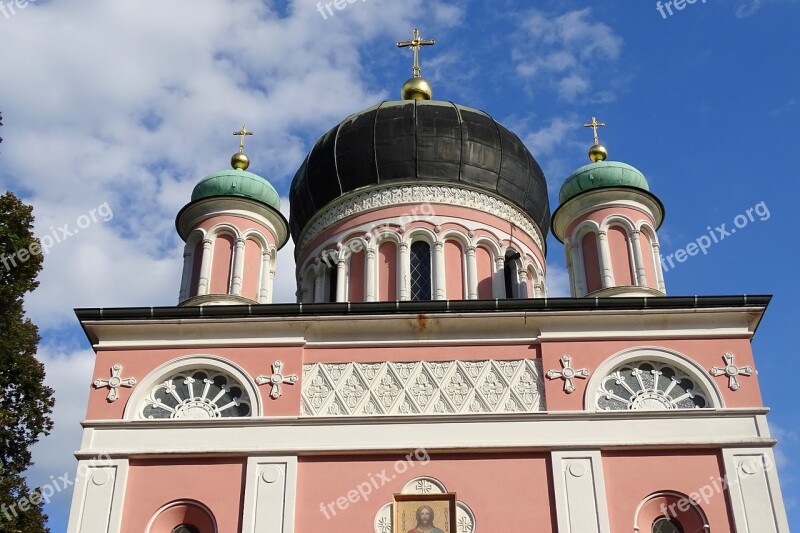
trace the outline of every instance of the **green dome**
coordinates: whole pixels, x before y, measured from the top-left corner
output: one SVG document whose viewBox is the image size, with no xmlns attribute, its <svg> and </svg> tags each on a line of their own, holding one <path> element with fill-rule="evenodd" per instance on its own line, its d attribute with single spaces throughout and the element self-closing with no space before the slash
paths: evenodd
<svg viewBox="0 0 800 533">
<path fill-rule="evenodd" d="M 601 161 L 583 166 L 569 176 L 561 187 L 559 199 L 561 204 L 585 191 L 609 187 L 633 187 L 649 191 L 649 185 L 644 175 L 637 169 L 627 164 L 613 161 Z"/>
<path fill-rule="evenodd" d="M 241 170 L 230 169 L 209 175 L 198 183 L 193 190 L 191 198 L 193 202 L 201 199 L 222 196 L 238 196 L 248 198 L 262 203 L 280 212 L 280 197 L 272 185 L 265 179 L 255 174 Z"/>
</svg>

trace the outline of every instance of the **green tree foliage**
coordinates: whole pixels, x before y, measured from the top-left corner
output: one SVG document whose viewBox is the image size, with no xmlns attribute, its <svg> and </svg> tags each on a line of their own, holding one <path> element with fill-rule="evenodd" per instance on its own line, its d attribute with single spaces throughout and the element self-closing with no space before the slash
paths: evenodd
<svg viewBox="0 0 800 533">
<path fill-rule="evenodd" d="M 0 197 L 0 468 L 0 531 L 7 533 L 36 533 L 48 531 L 38 492 L 30 490 L 22 475 L 32 464 L 30 448 L 43 435 L 49 434 L 53 424 L 50 416 L 54 405 L 53 390 L 44 385 L 44 367 L 35 357 L 39 340 L 37 327 L 25 316 L 23 297 L 38 286 L 36 278 L 42 267 L 42 257 L 38 250 L 39 243 L 32 233 L 33 218 L 32 209 L 9 192 Z"/>
</svg>

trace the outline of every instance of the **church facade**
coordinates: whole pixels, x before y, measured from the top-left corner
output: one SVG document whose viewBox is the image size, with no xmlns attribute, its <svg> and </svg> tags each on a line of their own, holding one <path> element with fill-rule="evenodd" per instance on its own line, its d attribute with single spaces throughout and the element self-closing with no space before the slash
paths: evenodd
<svg viewBox="0 0 800 533">
<path fill-rule="evenodd" d="M 625 163 L 608 161 L 593 118 L 592 162 L 569 175 L 561 189 L 558 208 L 551 214 L 545 178 L 536 160 L 517 136 L 482 111 L 432 99 L 430 87 L 420 75 L 417 53 L 427 43 L 416 34 L 406 45 L 415 50 L 415 70 L 399 101 L 384 102 L 349 117 L 320 138 L 298 170 L 290 190 L 291 220 L 280 215 L 280 197 L 268 181 L 249 171 L 243 141 L 230 169 L 203 178 L 176 219 L 177 232 L 186 243 L 178 306 L 153 308 L 79 309 L 76 314 L 97 353 L 68 532 L 73 533 L 306 533 L 319 532 L 432 533 L 555 532 L 564 533 L 789 532 L 751 342 L 770 300 L 769 296 L 667 296 L 657 232 L 666 212 L 641 171 Z M 572 297 L 551 299 L 546 295 L 546 240 L 550 232 L 565 246 Z M 272 304 L 277 252 L 291 237 L 295 244 L 297 304 Z"/>
</svg>

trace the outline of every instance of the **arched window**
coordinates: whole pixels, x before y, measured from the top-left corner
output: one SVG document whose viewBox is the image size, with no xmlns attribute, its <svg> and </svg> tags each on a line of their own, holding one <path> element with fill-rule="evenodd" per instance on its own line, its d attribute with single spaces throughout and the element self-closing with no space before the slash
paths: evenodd
<svg viewBox="0 0 800 533">
<path fill-rule="evenodd" d="M 658 517 L 654 522 L 652 526 L 652 533 L 685 533 L 679 522 L 675 520 L 670 519 L 666 517 Z"/>
<path fill-rule="evenodd" d="M 185 370 L 173 375 L 154 386 L 145 400 L 141 413 L 143 419 L 201 419 L 243 417 L 251 416 L 250 400 L 241 384 L 230 376 L 211 370 L 194 368 Z"/>
<path fill-rule="evenodd" d="M 187 524 L 181 524 L 173 529 L 171 533 L 200 533 L 199 529 L 194 526 Z"/>
<path fill-rule="evenodd" d="M 504 277 L 506 298 L 514 298 L 519 296 L 518 283 L 518 274 L 520 263 L 521 254 L 514 250 L 506 251 L 504 267 Z"/>
<path fill-rule="evenodd" d="M 411 244 L 410 251 L 410 278 L 411 300 L 416 301 L 428 301 L 432 299 L 432 278 L 431 249 L 430 245 L 424 241 L 416 241 Z"/>
<path fill-rule="evenodd" d="M 326 270 L 326 274 L 328 278 L 327 299 L 328 302 L 337 302 L 338 278 L 338 273 L 335 266 Z"/>
</svg>

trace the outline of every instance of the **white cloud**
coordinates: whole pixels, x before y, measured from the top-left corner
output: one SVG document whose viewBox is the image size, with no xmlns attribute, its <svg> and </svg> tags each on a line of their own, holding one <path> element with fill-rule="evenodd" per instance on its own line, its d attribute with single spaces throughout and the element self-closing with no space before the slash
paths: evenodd
<svg viewBox="0 0 800 533">
<path fill-rule="evenodd" d="M 546 277 L 547 296 L 551 298 L 567 297 L 571 296 L 569 274 L 567 270 L 559 265 L 549 264 L 547 268 Z"/>
<path fill-rule="evenodd" d="M 600 62 L 611 63 L 620 57 L 623 41 L 611 27 L 603 23 L 593 21 L 591 7 L 555 16 L 549 16 L 539 11 L 531 11 L 525 15 L 520 25 L 522 32 L 520 43 L 512 53 L 518 75 L 530 80 L 538 86 L 548 86 L 557 92 L 560 98 L 571 102 L 590 93 L 599 82 L 594 75 Z M 608 91 L 594 91 L 602 95 L 601 100 L 606 100 L 609 96 Z"/>
</svg>

